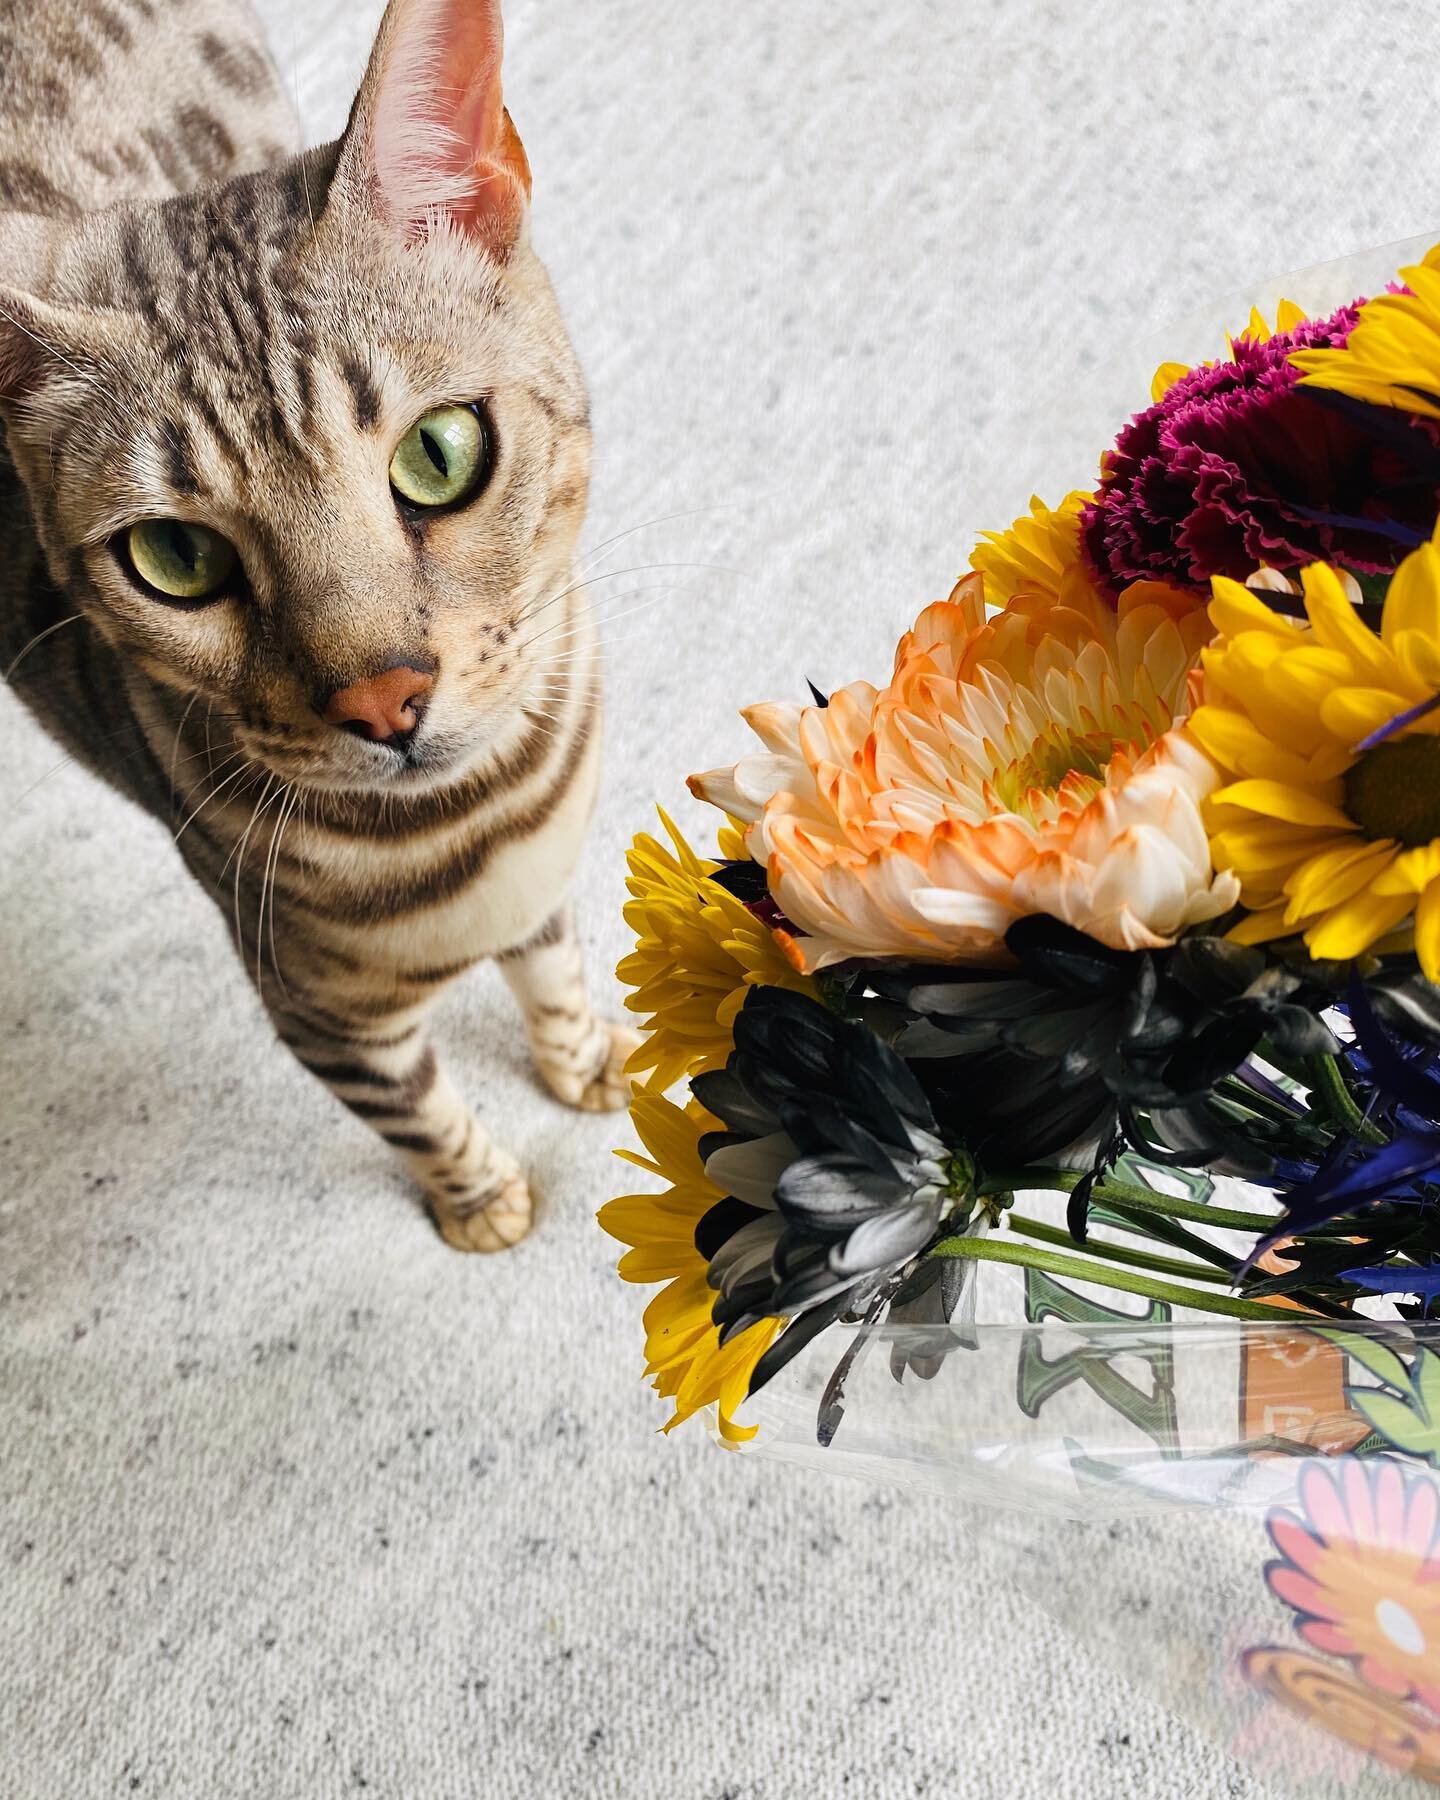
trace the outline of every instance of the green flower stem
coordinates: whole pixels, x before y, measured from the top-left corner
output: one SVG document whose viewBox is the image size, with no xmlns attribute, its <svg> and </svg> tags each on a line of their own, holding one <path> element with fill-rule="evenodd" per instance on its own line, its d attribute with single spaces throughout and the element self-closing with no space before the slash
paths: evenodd
<svg viewBox="0 0 1440 1800">
<path fill-rule="evenodd" d="M 1238 1231 L 1267 1233 L 1278 1224 L 1278 1215 L 1244 1212 L 1181 1199 L 1138 1184 L 1106 1178 L 1096 1182 L 1091 1200 L 1124 1210 L 1138 1210 Z M 979 1190 L 980 1197 L 1008 1191 L 1027 1190 L 1070 1192 L 1083 1177 L 1083 1172 L 1038 1168 L 1000 1173 L 988 1177 Z"/>
<path fill-rule="evenodd" d="M 1387 1135 L 1364 1116 L 1350 1092 L 1335 1056 L 1323 1055 L 1309 1059 L 1307 1070 L 1316 1092 L 1322 1097 L 1333 1120 L 1361 1142 L 1375 1145 L 1388 1143 Z"/>
<path fill-rule="evenodd" d="M 1112 1261 L 1228 1287 L 1230 1283 L 1229 1275 L 1188 1259 L 1168 1258 L 1096 1238 L 1093 1234 L 1086 1239 L 1085 1252 Z M 1038 1241 L 1074 1249 L 1075 1241 L 1066 1229 L 1011 1212 L 1009 1222 L 1014 1230 Z"/>
<path fill-rule="evenodd" d="M 1180 1284 L 1158 1280 L 1086 1258 L 993 1238 L 956 1237 L 940 1242 L 930 1254 L 1034 1268 L 1050 1274 L 1086 1281 L 1178 1306 L 1234 1318 L 1280 1323 L 1317 1316 L 1289 1308 L 1250 1302 L 1226 1294 L 1189 1288 Z"/>
<path fill-rule="evenodd" d="M 1294 1127 L 1297 1122 L 1297 1115 L 1292 1109 L 1269 1096 L 1255 1092 L 1232 1077 L 1224 1077 L 1216 1084 L 1213 1092 L 1235 1121 L 1242 1125 L 1249 1118 L 1258 1116 L 1279 1127 Z"/>
</svg>

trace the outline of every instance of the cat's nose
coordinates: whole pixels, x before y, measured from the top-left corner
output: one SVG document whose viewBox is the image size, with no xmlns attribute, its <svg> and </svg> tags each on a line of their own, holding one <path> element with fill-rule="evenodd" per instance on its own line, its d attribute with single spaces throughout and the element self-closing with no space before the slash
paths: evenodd
<svg viewBox="0 0 1440 1800">
<path fill-rule="evenodd" d="M 434 683 L 432 675 L 402 665 L 333 692 L 322 713 L 326 722 L 374 742 L 387 742 L 400 748 L 413 734 Z"/>
</svg>

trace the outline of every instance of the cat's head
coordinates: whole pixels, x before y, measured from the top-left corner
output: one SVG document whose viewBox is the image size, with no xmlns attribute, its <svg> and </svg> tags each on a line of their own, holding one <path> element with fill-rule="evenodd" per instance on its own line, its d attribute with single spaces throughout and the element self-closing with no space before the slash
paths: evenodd
<svg viewBox="0 0 1440 1800">
<path fill-rule="evenodd" d="M 344 138 L 289 165 L 168 202 L 63 219 L 0 217 L 0 409 L 10 453 L 25 483 L 51 575 L 126 659 L 233 725 L 240 746 L 284 778 L 332 789 L 447 781 L 538 713 L 573 651 L 563 598 L 588 487 L 589 437 L 585 390 L 547 278 L 527 239 L 528 165 L 501 98 L 499 0 L 392 0 Z"/>
</svg>

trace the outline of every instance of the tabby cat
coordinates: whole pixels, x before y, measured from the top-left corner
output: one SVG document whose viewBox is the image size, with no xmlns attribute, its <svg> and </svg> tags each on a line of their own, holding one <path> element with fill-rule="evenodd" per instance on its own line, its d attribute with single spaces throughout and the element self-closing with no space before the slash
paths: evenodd
<svg viewBox="0 0 1440 1800">
<path fill-rule="evenodd" d="M 429 1046 L 425 1018 L 438 993 L 483 957 L 496 956 L 523 1009 L 538 1070 L 561 1100 L 590 1110 L 622 1104 L 629 1033 L 596 1020 L 587 1003 L 566 895 L 595 790 L 600 706 L 594 632 L 571 566 L 588 492 L 587 395 L 548 280 L 528 240 L 529 165 L 501 98 L 499 0 L 392 0 L 341 141 L 299 154 L 296 120 L 244 0 L 5 0 L 0 32 L 0 668 L 44 726 L 83 764 L 171 826 L 187 864 L 224 913 L 280 1039 L 407 1161 L 452 1246 L 497 1251 L 525 1235 L 533 1208 L 522 1172 L 476 1121 Z"/>
</svg>

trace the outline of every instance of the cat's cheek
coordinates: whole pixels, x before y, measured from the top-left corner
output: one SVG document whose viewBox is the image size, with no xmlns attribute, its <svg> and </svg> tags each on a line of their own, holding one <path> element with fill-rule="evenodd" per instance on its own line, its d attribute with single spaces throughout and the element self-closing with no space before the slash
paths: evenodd
<svg viewBox="0 0 1440 1800">
<path fill-rule="evenodd" d="M 252 659 L 242 618 L 243 603 L 226 599 L 201 608 L 171 607 L 135 592 L 102 593 L 99 605 L 88 610 L 95 624 L 112 646 L 126 655 L 153 679 L 168 687 L 232 695 L 244 686 Z"/>
</svg>

